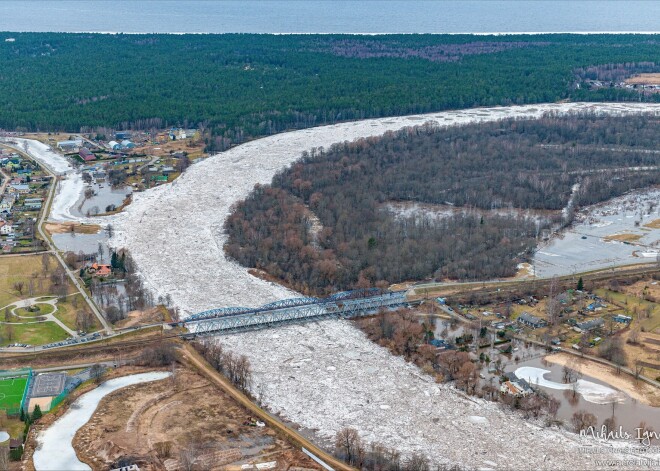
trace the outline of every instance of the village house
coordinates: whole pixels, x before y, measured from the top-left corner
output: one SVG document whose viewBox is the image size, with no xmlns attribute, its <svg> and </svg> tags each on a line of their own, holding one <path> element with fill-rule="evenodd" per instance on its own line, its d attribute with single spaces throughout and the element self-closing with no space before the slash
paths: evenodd
<svg viewBox="0 0 660 471">
<path fill-rule="evenodd" d="M 506 379 L 500 386 L 500 392 L 511 395 L 520 397 L 521 396 L 526 396 L 534 392 L 528 382 L 521 378 L 518 378 L 515 373 L 511 372 L 504 375 Z"/>
<path fill-rule="evenodd" d="M 105 277 L 112 275 L 112 270 L 111 265 L 94 263 L 89 267 L 89 271 L 92 276 Z"/>
<path fill-rule="evenodd" d="M 612 317 L 615 322 L 622 323 L 630 323 L 632 320 L 632 318 L 633 317 L 620 314 L 618 314 Z"/>
<path fill-rule="evenodd" d="M 20 183 L 22 184 L 10 184 L 9 186 L 10 190 L 12 190 L 20 194 L 26 194 L 30 192 L 30 188 L 28 184 L 24 184 Z"/>
<path fill-rule="evenodd" d="M 0 235 L 12 235 L 14 232 L 13 226 L 10 224 L 5 224 L 0 227 Z"/>
<path fill-rule="evenodd" d="M 603 326 L 605 321 L 601 318 L 596 318 L 598 319 L 593 319 L 586 321 L 581 322 L 576 324 L 576 327 L 581 331 L 590 331 Z"/>
<path fill-rule="evenodd" d="M 533 329 L 545 327 L 548 323 L 546 321 L 535 316 L 534 316 L 527 312 L 523 312 L 518 318 L 517 321 L 522 324 L 533 328 Z"/>
</svg>

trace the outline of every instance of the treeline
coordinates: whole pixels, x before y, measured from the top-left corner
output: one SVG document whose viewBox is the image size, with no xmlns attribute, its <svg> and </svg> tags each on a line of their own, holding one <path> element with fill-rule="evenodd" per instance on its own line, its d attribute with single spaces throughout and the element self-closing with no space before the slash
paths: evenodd
<svg viewBox="0 0 660 471">
<path fill-rule="evenodd" d="M 287 130 L 349 120 L 481 106 L 505 105 L 555 101 L 562 99 L 641 99 L 626 91 L 592 91 L 572 88 L 576 69 L 605 64 L 658 62 L 657 38 L 652 35 L 541 35 L 536 36 L 402 35 L 362 36 L 346 35 L 125 35 L 42 33 L 0 33 L 0 60 L 4 66 L 0 75 L 0 128 L 15 130 L 79 131 L 105 127 L 147 129 L 177 125 L 203 128 L 208 150 L 221 150 L 250 138 Z"/>
<path fill-rule="evenodd" d="M 224 225 L 229 235 L 225 252 L 245 266 L 262 269 L 302 292 L 324 293 L 352 287 L 378 286 L 410 279 L 438 278 L 479 279 L 514 275 L 517 263 L 526 259 L 544 227 L 569 223 L 572 210 L 562 216 L 560 210 L 610 199 L 632 189 L 660 183 L 659 156 L 654 147 L 660 122 L 655 116 L 605 117 L 592 115 L 560 117 L 550 115 L 538 120 L 510 120 L 446 128 L 422 126 L 384 135 L 303 153 L 301 160 L 275 176 L 271 186 L 256 186 L 251 195 L 237 206 Z M 462 207 L 467 209 L 437 218 L 422 214 L 396 214 L 385 208 L 391 202 L 440 204 L 442 209 Z M 517 210 L 538 210 L 538 217 L 530 217 Z"/>
</svg>

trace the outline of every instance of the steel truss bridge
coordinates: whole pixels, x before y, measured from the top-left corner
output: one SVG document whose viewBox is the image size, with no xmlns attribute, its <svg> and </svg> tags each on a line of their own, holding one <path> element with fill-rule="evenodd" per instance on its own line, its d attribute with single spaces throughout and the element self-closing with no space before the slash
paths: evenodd
<svg viewBox="0 0 660 471">
<path fill-rule="evenodd" d="M 343 292 L 337 293 L 325 299 L 311 298 L 293 298 L 275 302 L 256 308 L 245 308 L 239 307 L 215 309 L 202 312 L 191 316 L 180 323 L 186 326 L 192 335 L 220 335 L 238 332 L 334 318 L 351 318 L 372 315 L 383 309 L 393 309 L 409 304 L 406 300 L 405 291 L 385 292 L 374 289 Z"/>
</svg>

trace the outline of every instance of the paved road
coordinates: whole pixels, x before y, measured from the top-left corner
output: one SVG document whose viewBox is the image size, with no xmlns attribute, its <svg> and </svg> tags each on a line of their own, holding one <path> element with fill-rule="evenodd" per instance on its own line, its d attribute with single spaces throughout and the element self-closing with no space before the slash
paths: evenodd
<svg viewBox="0 0 660 471">
<path fill-rule="evenodd" d="M 50 251 L 54 254 L 60 264 L 64 269 L 70 279 L 97 318 L 108 334 L 112 333 L 112 328 L 105 319 L 99 310 L 89 296 L 76 277 L 69 269 L 61 255 L 43 229 L 43 225 L 48 215 L 57 185 L 58 179 L 49 167 L 41 165 L 51 176 L 53 181 L 50 187 L 49 192 L 37 225 L 39 233 L 48 246 Z"/>
<path fill-rule="evenodd" d="M 37 369 L 33 370 L 34 373 L 41 373 L 63 371 L 76 369 L 89 368 L 95 365 L 100 365 L 109 368 L 114 368 L 118 366 L 122 366 L 127 364 L 129 362 L 126 360 L 122 360 L 120 361 L 103 361 L 95 363 L 71 364 L 60 366 Z"/>
</svg>

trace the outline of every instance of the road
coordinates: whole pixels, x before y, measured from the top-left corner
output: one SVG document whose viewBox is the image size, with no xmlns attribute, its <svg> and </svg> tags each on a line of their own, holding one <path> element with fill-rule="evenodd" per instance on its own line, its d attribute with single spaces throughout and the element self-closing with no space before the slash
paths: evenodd
<svg viewBox="0 0 660 471">
<path fill-rule="evenodd" d="M 273 416 L 254 403 L 223 376 L 218 373 L 208 362 L 199 355 L 188 342 L 182 348 L 184 358 L 190 362 L 195 368 L 202 372 L 205 376 L 231 396 L 235 400 L 268 425 L 288 438 L 290 442 L 308 450 L 330 466 L 337 470 L 348 471 L 356 470 L 327 453 L 297 432 L 286 426 L 277 418 Z"/>
<path fill-rule="evenodd" d="M 6 189 L 9 184 L 11 180 L 11 176 L 9 175 L 2 169 L 0 172 L 2 174 L 3 180 L 2 186 L 0 188 L 0 197 L 4 196 Z"/>
<path fill-rule="evenodd" d="M 69 364 L 62 366 L 51 367 L 39 369 L 34 369 L 32 372 L 36 374 L 41 373 L 54 372 L 71 370 L 89 368 L 95 365 L 100 365 L 109 368 L 115 368 L 118 366 L 122 366 L 127 364 L 129 362 L 126 360 L 122 360 L 120 361 L 103 361 L 95 363 Z"/>
<path fill-rule="evenodd" d="M 592 361 L 620 370 L 647 383 L 648 384 L 660 389 L 660 382 L 648 377 L 642 375 L 638 375 L 630 368 L 621 366 L 602 358 L 569 349 L 562 348 L 560 352 L 575 356 L 576 357 Z M 462 322 L 470 323 L 475 321 L 474 320 L 470 320 L 461 315 L 446 305 L 439 305 L 441 311 L 453 318 L 454 318 Z M 531 339 L 522 335 L 513 335 L 512 338 L 525 342 L 531 343 L 547 349 L 547 345 L 537 340 Z M 498 330 L 488 325 L 484 325 L 491 333 L 496 333 Z"/>
<path fill-rule="evenodd" d="M 43 225 L 49 213 L 59 179 L 47 165 L 41 165 L 52 178 L 52 183 L 49 189 L 48 195 L 42 211 L 37 225 L 38 231 L 42 238 L 46 243 L 51 251 L 65 271 L 69 278 L 80 293 L 107 333 L 111 334 L 113 330 L 101 313 L 94 302 L 90 298 L 76 277 L 69 269 L 61 255 L 48 236 L 43 229 Z M 25 155 L 25 150 L 15 149 Z M 27 158 L 31 158 L 28 154 Z"/>
</svg>

